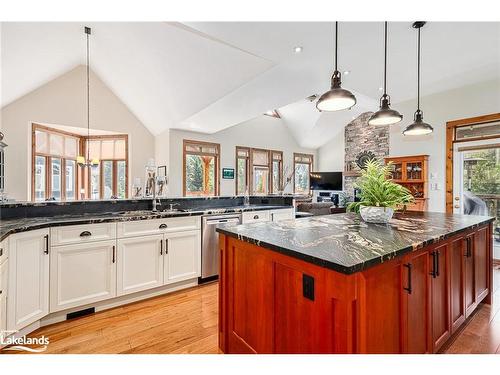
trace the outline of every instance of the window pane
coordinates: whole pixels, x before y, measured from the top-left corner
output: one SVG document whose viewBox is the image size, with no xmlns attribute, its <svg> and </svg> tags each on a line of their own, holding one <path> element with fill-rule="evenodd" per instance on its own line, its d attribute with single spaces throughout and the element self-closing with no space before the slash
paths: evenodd
<svg viewBox="0 0 500 375">
<path fill-rule="evenodd" d="M 90 141 L 88 142 L 89 146 L 89 150 L 90 154 L 89 155 L 90 159 L 101 159 L 100 148 L 101 142 L 99 141 Z"/>
<path fill-rule="evenodd" d="M 185 148 L 186 148 L 186 151 L 199 152 L 201 152 L 201 147 L 196 145 L 188 144 L 187 144 Z"/>
<path fill-rule="evenodd" d="M 45 199 L 45 188 L 46 184 L 45 180 L 46 172 L 46 161 L 45 157 L 40 156 L 36 156 L 35 159 L 35 200 L 39 201 Z"/>
<path fill-rule="evenodd" d="M 98 167 L 93 167 L 92 166 L 90 174 L 91 173 L 90 195 L 91 199 L 99 199 L 100 197 L 100 181 L 99 177 L 100 175 L 100 168 Z"/>
<path fill-rule="evenodd" d="M 116 140 L 115 142 L 115 146 L 114 155 L 115 159 L 126 159 L 126 153 L 125 140 L 121 139 L 122 140 Z"/>
<path fill-rule="evenodd" d="M 268 168 L 264 167 L 254 167 L 253 172 L 253 176 L 254 176 L 253 180 L 254 184 L 253 183 L 254 189 L 254 194 L 268 194 L 269 190 L 268 184 L 269 178 L 269 172 Z"/>
<path fill-rule="evenodd" d="M 496 122 L 498 123 L 480 124 L 469 126 L 460 127 L 456 128 L 456 139 L 461 140 L 469 138 L 480 138 L 487 137 L 496 136 L 500 135 L 500 122 Z"/>
<path fill-rule="evenodd" d="M 63 156 L 63 144 L 64 140 L 62 136 L 57 134 L 49 134 L 50 146 L 50 154 L 59 156 Z"/>
<path fill-rule="evenodd" d="M 246 157 L 250 156 L 248 154 L 248 150 L 246 150 L 239 149 L 238 148 L 237 155 L 242 157 Z"/>
<path fill-rule="evenodd" d="M 186 195 L 215 195 L 215 157 L 211 156 L 203 156 L 186 154 L 186 169 L 185 173 L 186 179 L 185 183 L 186 189 Z"/>
<path fill-rule="evenodd" d="M 113 162 L 111 161 L 104 161 L 102 162 L 103 180 L 103 198 L 106 199 L 110 199 L 113 194 Z"/>
<path fill-rule="evenodd" d="M 246 159 L 238 158 L 237 161 L 237 176 L 238 180 L 237 191 L 237 195 L 245 194 L 246 193 L 247 185 L 247 163 Z"/>
<path fill-rule="evenodd" d="M 48 134 L 44 132 L 39 131 L 35 131 L 36 147 L 36 152 L 43 153 L 47 154 L 49 152 L 48 147 Z"/>
<path fill-rule="evenodd" d="M 76 162 L 73 160 L 67 160 L 65 161 L 66 167 L 65 183 L 66 185 L 65 187 L 66 191 L 66 200 L 74 200 L 76 196 Z"/>
<path fill-rule="evenodd" d="M 69 137 L 65 137 L 65 156 L 69 158 L 76 158 L 78 150 L 78 146 L 77 148 L 78 143 L 76 138 Z"/>
<path fill-rule="evenodd" d="M 282 154 L 277 152 L 274 152 L 272 156 L 272 159 L 275 160 L 281 160 L 282 158 Z"/>
<path fill-rule="evenodd" d="M 281 180 L 280 171 L 280 163 L 279 159 L 278 161 L 274 160 L 272 165 L 273 169 L 273 192 L 277 192 L 280 191 L 280 178 Z"/>
<path fill-rule="evenodd" d="M 52 190 L 51 193 L 51 197 L 55 198 L 56 200 L 60 200 L 61 198 L 61 159 L 56 158 L 52 158 L 51 161 L 51 186 Z"/>
<path fill-rule="evenodd" d="M 103 159 L 114 159 L 114 140 L 103 140 L 101 143 L 101 153 L 100 157 Z"/>
<path fill-rule="evenodd" d="M 266 151 L 253 151 L 253 164 L 256 165 L 268 165 L 268 152 Z"/>
<path fill-rule="evenodd" d="M 122 199 L 126 198 L 126 162 L 124 161 L 118 161 L 117 164 L 117 194 L 118 198 Z"/>
<path fill-rule="evenodd" d="M 203 153 L 211 153 L 216 154 L 217 152 L 216 147 L 212 146 L 202 146 L 201 149 Z"/>
<path fill-rule="evenodd" d="M 294 181 L 295 179 L 295 191 L 296 193 L 305 194 L 309 194 L 309 181 L 310 165 L 308 164 L 296 164 L 295 176 Z"/>
</svg>

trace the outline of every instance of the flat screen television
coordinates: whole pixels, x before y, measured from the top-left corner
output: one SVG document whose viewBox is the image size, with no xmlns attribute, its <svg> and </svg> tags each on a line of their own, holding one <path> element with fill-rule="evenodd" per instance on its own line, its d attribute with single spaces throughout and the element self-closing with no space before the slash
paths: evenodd
<svg viewBox="0 0 500 375">
<path fill-rule="evenodd" d="M 310 182 L 311 190 L 320 190 L 339 191 L 343 190 L 343 172 L 310 172 Z"/>
</svg>

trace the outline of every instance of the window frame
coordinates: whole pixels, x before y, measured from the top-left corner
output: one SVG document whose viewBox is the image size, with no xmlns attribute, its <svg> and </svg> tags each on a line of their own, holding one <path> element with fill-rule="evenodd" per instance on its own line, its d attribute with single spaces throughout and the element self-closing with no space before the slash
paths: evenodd
<svg viewBox="0 0 500 375">
<path fill-rule="evenodd" d="M 282 151 L 274 150 L 270 150 L 271 156 L 271 161 L 270 159 L 271 167 L 271 184 L 270 182 L 271 193 L 276 193 L 274 190 L 274 161 L 277 160 L 279 161 L 279 169 L 278 175 L 279 177 L 278 186 L 282 186 L 284 176 L 283 175 L 283 153 Z M 279 153 L 280 157 L 281 158 L 275 160 L 274 155 Z M 278 187 L 278 191 L 280 190 Z"/>
<path fill-rule="evenodd" d="M 245 192 L 243 192 L 243 196 L 247 190 L 249 195 L 251 193 L 250 184 L 250 147 L 236 146 L 235 150 L 235 169 L 236 173 L 235 180 L 235 194 L 236 196 L 240 194 L 238 191 L 239 182 L 238 173 L 238 161 L 241 159 L 245 160 Z M 239 151 L 244 151 L 248 154 L 245 157 L 239 156 Z"/>
<path fill-rule="evenodd" d="M 45 196 L 42 202 L 48 199 L 52 194 L 52 174 L 51 170 L 52 166 L 52 158 L 56 158 L 61 159 L 61 197 L 59 201 L 67 201 L 66 192 L 66 160 L 71 160 L 75 162 L 75 198 L 69 201 L 76 201 L 80 200 L 80 192 L 83 187 L 85 199 L 91 199 L 91 194 L 90 189 L 91 167 L 86 173 L 84 167 L 79 166 L 76 158 L 66 157 L 64 151 L 65 143 L 65 136 L 77 139 L 77 155 L 86 155 L 86 148 L 90 140 L 102 139 L 125 140 L 125 159 L 113 159 L 113 173 L 115 173 L 117 161 L 125 161 L 125 198 L 122 199 L 127 199 L 129 195 L 129 179 L 128 175 L 129 163 L 129 155 L 128 134 L 92 135 L 90 137 L 42 125 L 36 123 L 32 123 L 31 178 L 31 199 L 35 202 L 35 173 L 36 165 L 35 161 L 37 156 L 45 158 Z M 36 131 L 63 136 L 63 150 L 62 155 L 53 155 L 49 153 L 36 152 Z M 100 177 L 100 185 L 102 185 L 102 163 L 99 159 Z M 117 195 L 117 184 L 115 176 L 113 176 L 113 182 L 116 187 L 113 191 L 113 195 Z M 98 199 L 102 199 L 102 190 L 101 186 Z"/>
<path fill-rule="evenodd" d="M 182 163 L 183 170 L 182 189 L 184 197 L 204 197 L 219 196 L 220 192 L 220 173 L 219 169 L 220 163 L 220 144 L 211 142 L 191 140 L 189 139 L 183 139 L 183 165 Z M 201 195 L 193 194 L 187 195 L 186 184 L 186 156 L 188 155 L 209 156 L 214 157 L 214 195 Z M 190 145 L 204 147 L 202 146 L 214 147 L 216 151 L 213 153 L 200 152 L 192 151 L 187 151 L 186 147 Z"/>
<path fill-rule="evenodd" d="M 293 156 L 293 166 L 294 170 L 293 181 L 293 191 L 295 195 L 296 193 L 296 183 L 295 179 L 296 179 L 297 164 L 305 164 L 309 165 L 309 170 L 310 174 L 313 170 L 314 162 L 314 155 L 312 154 L 300 153 L 294 153 Z M 301 158 L 304 157 L 310 158 L 310 162 L 309 163 L 301 162 L 297 162 L 297 158 Z M 311 196 L 310 180 L 309 178 L 309 192 L 307 195 Z"/>
</svg>

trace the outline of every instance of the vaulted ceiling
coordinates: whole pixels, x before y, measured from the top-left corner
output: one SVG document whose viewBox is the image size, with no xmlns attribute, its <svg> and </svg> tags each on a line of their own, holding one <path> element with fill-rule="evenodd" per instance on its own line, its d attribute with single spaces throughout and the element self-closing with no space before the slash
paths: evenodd
<svg viewBox="0 0 500 375">
<path fill-rule="evenodd" d="M 283 119 L 298 142 L 305 147 L 319 147 L 336 134 L 354 115 L 377 108 L 383 70 L 383 23 L 339 23 L 339 69 L 351 71 L 343 77 L 343 86 L 356 93 L 359 102 L 352 111 L 319 114 L 312 103 L 303 99 L 312 94 L 320 94 L 328 89 L 333 63 L 333 28 L 331 23 L 285 22 L 212 22 L 192 23 L 91 23 L 91 66 L 94 71 L 143 123 L 155 135 L 171 127 L 213 133 L 255 117 L 270 109 L 280 108 Z M 4 106 L 80 64 L 85 64 L 85 37 L 82 23 L 2 23 L 1 44 L 1 102 Z M 500 78 L 500 23 L 450 23 L 430 22 L 422 29 L 422 91 L 424 95 L 459 87 L 467 84 Z M 409 22 L 389 23 L 389 48 L 388 84 L 393 103 L 415 98 L 416 92 L 416 33 Z M 304 48 L 300 54 L 293 53 L 296 46 Z"/>
</svg>

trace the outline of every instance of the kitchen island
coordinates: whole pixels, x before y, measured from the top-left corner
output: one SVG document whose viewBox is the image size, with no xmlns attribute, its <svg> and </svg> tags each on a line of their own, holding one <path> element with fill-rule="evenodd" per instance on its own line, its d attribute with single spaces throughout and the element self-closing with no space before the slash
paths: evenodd
<svg viewBox="0 0 500 375">
<path fill-rule="evenodd" d="M 439 351 L 458 330 L 481 302 L 491 303 L 492 267 L 492 218 L 433 213 L 397 213 L 389 224 L 367 224 L 354 214 L 330 215 L 271 223 L 258 223 L 217 228 L 220 235 L 219 333 L 219 347 L 225 353 L 434 353 Z"/>
</svg>

